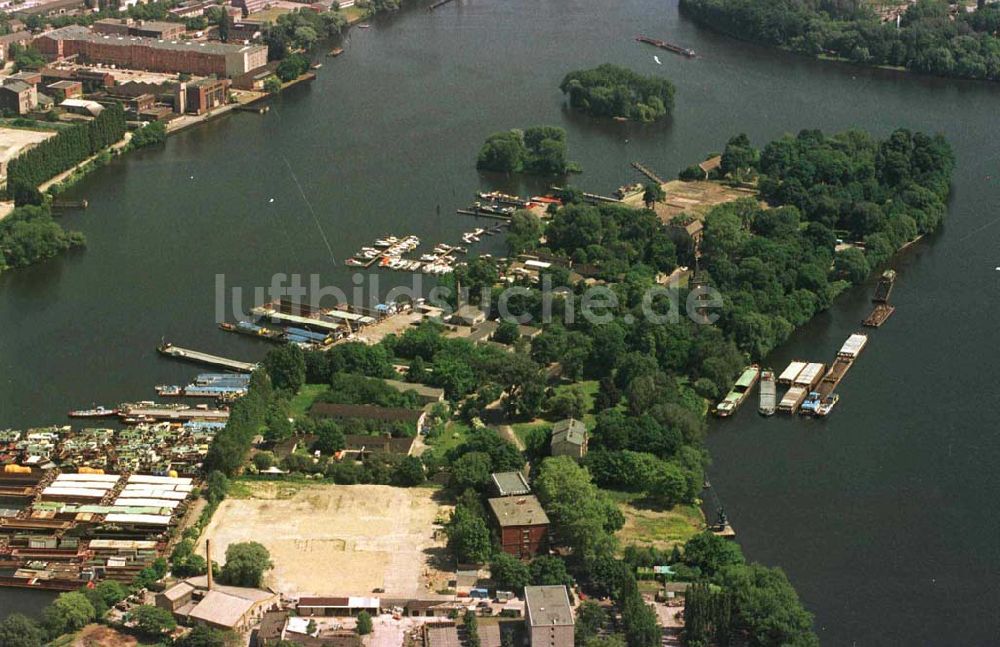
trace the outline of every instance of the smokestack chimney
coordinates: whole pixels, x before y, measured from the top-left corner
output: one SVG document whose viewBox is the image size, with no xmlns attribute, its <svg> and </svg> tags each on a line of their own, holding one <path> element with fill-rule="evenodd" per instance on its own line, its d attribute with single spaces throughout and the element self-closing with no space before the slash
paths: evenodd
<svg viewBox="0 0 1000 647">
<path fill-rule="evenodd" d="M 207 573 L 207 590 L 211 592 L 213 586 L 212 560 L 210 539 L 206 539 L 206 551 Z"/>
</svg>

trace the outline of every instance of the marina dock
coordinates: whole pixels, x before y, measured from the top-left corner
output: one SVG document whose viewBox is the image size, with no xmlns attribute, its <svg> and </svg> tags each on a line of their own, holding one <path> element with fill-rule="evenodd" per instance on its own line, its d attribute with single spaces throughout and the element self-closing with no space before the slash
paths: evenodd
<svg viewBox="0 0 1000 647">
<path fill-rule="evenodd" d="M 194 350 L 184 348 L 168 343 L 164 343 L 157 347 L 158 352 L 166 356 L 203 364 L 225 368 L 235 371 L 249 373 L 256 369 L 258 365 L 253 363 L 243 362 L 209 354 Z"/>
<path fill-rule="evenodd" d="M 637 161 L 633 161 L 631 166 L 651 180 L 661 185 L 665 184 L 668 182 L 661 178 L 651 169 Z"/>
</svg>

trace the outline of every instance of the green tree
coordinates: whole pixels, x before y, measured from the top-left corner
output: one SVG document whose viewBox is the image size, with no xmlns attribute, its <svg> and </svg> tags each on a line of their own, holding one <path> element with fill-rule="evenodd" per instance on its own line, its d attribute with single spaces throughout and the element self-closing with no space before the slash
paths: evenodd
<svg viewBox="0 0 1000 647">
<path fill-rule="evenodd" d="M 513 556 L 501 551 L 493 559 L 490 565 L 491 580 L 492 578 L 499 589 L 513 591 L 519 595 L 524 588 L 531 580 L 529 569 L 527 564 Z"/>
<path fill-rule="evenodd" d="M 665 192 L 661 185 L 657 182 L 650 182 L 645 184 L 644 188 L 643 201 L 647 208 L 652 208 L 655 203 L 663 201 L 666 196 Z"/>
<path fill-rule="evenodd" d="M 265 79 L 263 87 L 266 92 L 270 94 L 278 94 L 282 89 L 282 84 L 280 79 L 272 75 Z"/>
<path fill-rule="evenodd" d="M 395 470 L 392 479 L 394 485 L 405 487 L 411 487 L 422 484 L 426 478 L 423 464 L 419 458 L 414 456 L 406 456 L 400 461 Z"/>
<path fill-rule="evenodd" d="M 855 247 L 850 247 L 836 254 L 834 265 L 834 273 L 837 278 L 849 281 L 854 284 L 859 284 L 863 282 L 871 272 L 871 268 L 863 251 Z"/>
<path fill-rule="evenodd" d="M 533 585 L 572 585 L 572 578 L 567 571 L 565 561 L 557 556 L 542 555 L 534 559 L 530 565 L 530 580 Z"/>
<path fill-rule="evenodd" d="M 167 134 L 165 124 L 159 121 L 153 121 L 135 131 L 130 141 L 132 147 L 137 149 L 164 143 L 166 140 Z"/>
<path fill-rule="evenodd" d="M 42 623 L 50 637 L 54 638 L 65 633 L 77 631 L 96 618 L 96 612 L 93 606 L 86 596 L 79 592 L 66 592 L 59 595 L 44 611 L 42 617 Z"/>
<path fill-rule="evenodd" d="M 305 382 L 305 359 L 302 349 L 292 344 L 286 344 L 272 350 L 265 356 L 263 366 L 269 376 L 274 388 L 292 393 L 296 393 Z"/>
<path fill-rule="evenodd" d="M 269 553 L 264 546 L 256 542 L 231 543 L 226 551 L 225 562 L 221 574 L 221 579 L 230 585 L 259 588 L 265 572 L 273 567 Z"/>
<path fill-rule="evenodd" d="M 452 463 L 449 485 L 456 491 L 462 491 L 469 487 L 479 490 L 484 490 L 489 484 L 492 471 L 492 463 L 490 455 L 484 452 L 473 451 L 462 455 Z"/>
<path fill-rule="evenodd" d="M 510 173 L 522 170 L 525 157 L 527 153 L 522 133 L 513 130 L 495 133 L 489 136 L 479 152 L 476 166 L 479 170 Z"/>
<path fill-rule="evenodd" d="M 568 96 L 571 107 L 596 117 L 621 117 L 647 122 L 654 121 L 665 117 L 671 113 L 674 105 L 674 85 L 665 79 L 651 76 L 645 77 L 625 68 L 609 64 L 604 64 L 595 68 L 571 72 L 565 76 L 560 85 L 562 92 Z"/>
<path fill-rule="evenodd" d="M 587 645 L 590 640 L 598 635 L 607 622 L 608 618 L 603 608 L 597 602 L 590 600 L 582 601 L 577 609 L 575 621 L 575 644 L 579 647 Z"/>
<path fill-rule="evenodd" d="M 192 630 L 174 643 L 175 647 L 236 647 L 239 641 L 235 633 L 211 628 L 201 625 L 196 625 Z"/>
<path fill-rule="evenodd" d="M 45 642 L 45 634 L 41 627 L 33 620 L 19 613 L 12 613 L 0 622 L 0 647 L 41 647 Z"/>
<path fill-rule="evenodd" d="M 492 546 L 490 532 L 485 520 L 481 516 L 477 515 L 468 508 L 460 505 L 456 507 L 455 511 L 445 528 L 448 539 L 448 547 L 456 556 L 460 562 L 483 563 L 488 561 L 492 553 Z"/>
<path fill-rule="evenodd" d="M 373 629 L 373 624 L 371 616 L 367 611 L 361 611 L 357 617 L 357 631 L 359 635 L 366 635 L 371 633 Z"/>
<path fill-rule="evenodd" d="M 691 538 L 685 543 L 683 553 L 684 563 L 690 566 L 699 568 L 704 575 L 711 576 L 730 566 L 744 564 L 744 558 L 738 544 L 727 540 L 711 532 L 705 531 Z"/>
<path fill-rule="evenodd" d="M 141 605 L 131 610 L 130 615 L 131 619 L 136 623 L 136 627 L 140 633 L 150 637 L 157 637 L 176 628 L 177 624 L 171 613 L 164 609 L 151 605 Z"/>
</svg>

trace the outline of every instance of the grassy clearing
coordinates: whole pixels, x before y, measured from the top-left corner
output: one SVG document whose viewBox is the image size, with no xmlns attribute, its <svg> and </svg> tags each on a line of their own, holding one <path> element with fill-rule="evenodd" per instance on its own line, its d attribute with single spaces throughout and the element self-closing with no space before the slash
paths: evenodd
<svg viewBox="0 0 1000 647">
<path fill-rule="evenodd" d="M 638 496 L 629 493 L 611 492 L 612 496 L 619 502 L 619 506 L 626 519 L 624 527 L 617 534 L 623 545 L 634 544 L 641 546 L 650 546 L 660 549 L 671 549 L 674 545 L 683 543 L 705 528 L 705 522 L 701 509 L 695 505 L 679 505 L 669 510 L 658 510 L 641 506 Z"/>
<path fill-rule="evenodd" d="M 472 428 L 467 423 L 458 421 L 449 421 L 446 425 L 444 431 L 439 435 L 429 435 L 425 440 L 426 444 L 433 449 L 436 456 L 442 456 L 452 449 L 465 443 Z"/>
<path fill-rule="evenodd" d="M 290 403 L 290 411 L 293 418 L 304 417 L 317 398 L 329 390 L 329 386 L 322 384 L 305 384 L 300 390 L 292 399 Z"/>
</svg>

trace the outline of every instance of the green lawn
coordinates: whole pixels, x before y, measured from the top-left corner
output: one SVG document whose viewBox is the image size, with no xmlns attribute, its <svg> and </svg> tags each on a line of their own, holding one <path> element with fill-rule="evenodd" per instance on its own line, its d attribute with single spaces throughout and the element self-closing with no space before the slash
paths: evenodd
<svg viewBox="0 0 1000 647">
<path fill-rule="evenodd" d="M 634 544 L 641 546 L 651 546 L 661 549 L 668 549 L 677 544 L 683 543 L 705 528 L 705 522 L 701 509 L 696 505 L 691 504 L 679 505 L 669 510 L 655 510 L 633 504 L 640 497 L 636 494 L 608 491 L 617 500 L 626 520 L 625 525 L 617 534 L 623 545 Z"/>
<path fill-rule="evenodd" d="M 292 417 L 297 419 L 305 416 L 317 397 L 328 391 L 329 387 L 323 384 L 306 384 L 300 390 L 292 399 L 290 403 L 290 412 Z"/>
<path fill-rule="evenodd" d="M 441 456 L 456 447 L 466 442 L 467 436 L 471 432 L 471 428 L 467 423 L 458 421 L 449 421 L 446 425 L 444 431 L 439 436 L 426 438 L 426 444 L 431 447 L 437 456 Z"/>
</svg>

